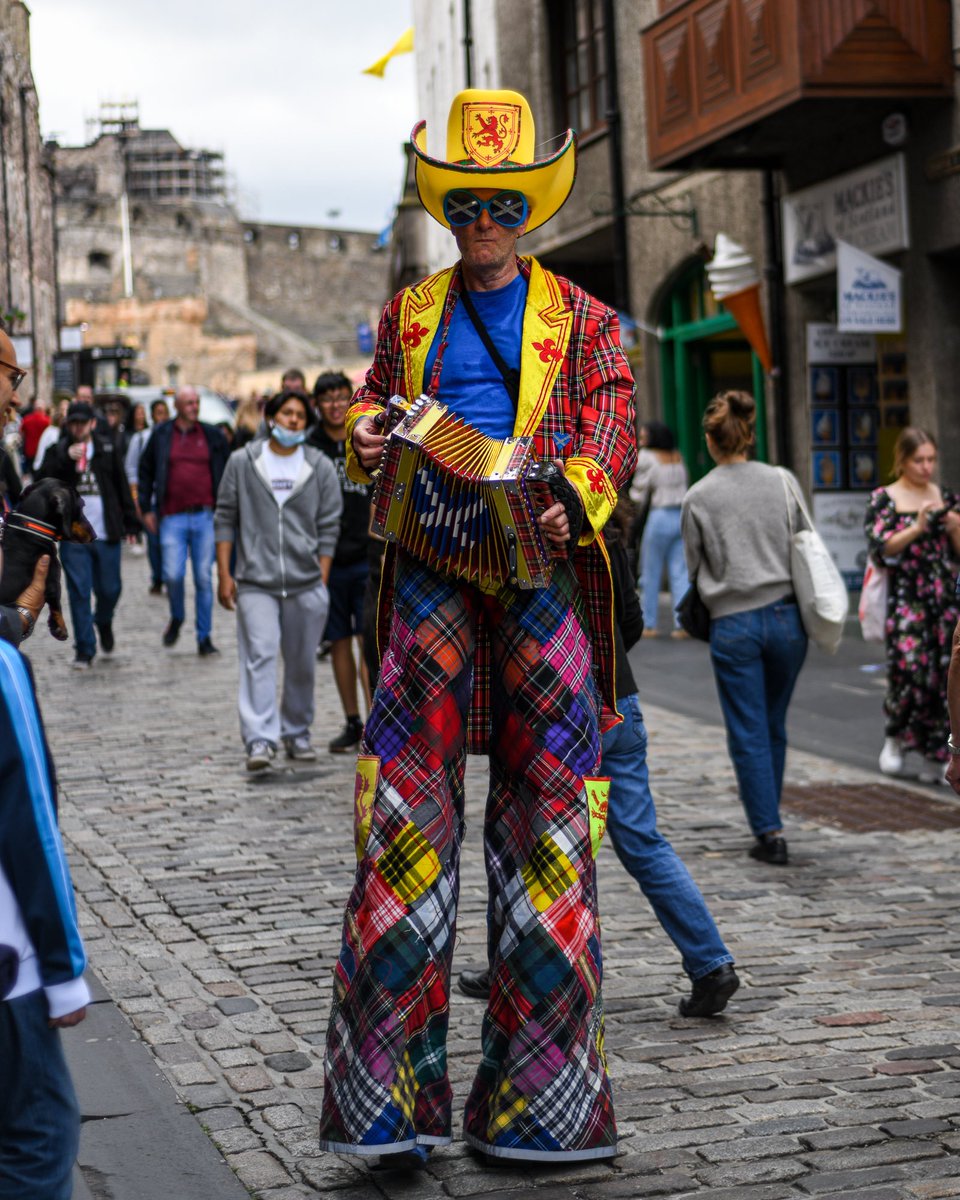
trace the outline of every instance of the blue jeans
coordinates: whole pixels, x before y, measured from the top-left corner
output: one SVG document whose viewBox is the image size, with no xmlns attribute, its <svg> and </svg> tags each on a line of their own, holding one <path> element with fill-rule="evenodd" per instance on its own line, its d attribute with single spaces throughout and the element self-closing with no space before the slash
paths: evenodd
<svg viewBox="0 0 960 1200">
<path fill-rule="evenodd" d="M 710 649 L 720 702 L 726 727 L 729 751 L 737 777 L 740 795 L 752 832 L 758 836 L 782 829 L 779 807 L 786 755 L 786 713 L 792 693 L 807 652 L 807 640 L 796 603 L 778 601 L 766 606 L 718 618 L 711 622 Z"/>
<path fill-rule="evenodd" d="M 188 553 L 191 561 L 196 597 L 196 635 L 198 644 L 211 636 L 213 603 L 212 572 L 215 550 L 213 510 L 209 509 L 198 512 L 173 514 L 162 519 L 159 530 L 162 550 L 163 577 L 167 588 L 171 617 L 182 622 L 185 618 L 185 578 Z"/>
<path fill-rule="evenodd" d="M 644 628 L 656 629 L 658 621 L 658 599 L 664 564 L 667 568 L 673 611 L 688 588 L 689 584 L 681 534 L 681 507 L 651 508 L 644 530 L 641 548 L 641 575 Z M 680 627 L 674 612 L 674 628 Z"/>
<path fill-rule="evenodd" d="M 647 735 L 637 694 L 616 701 L 624 722 L 602 734 L 602 772 L 610 777 L 607 829 L 612 845 L 625 869 L 634 877 L 664 930 L 681 954 L 684 970 L 694 980 L 733 960 L 722 939 L 699 889 L 670 843 L 657 831 L 654 801 L 650 791 L 647 761 Z"/>
<path fill-rule="evenodd" d="M 0 1200 L 69 1200 L 72 1192 L 72 1172 L 79 1144 L 80 1118 L 72 1082 L 62 1050 L 59 1029 L 49 1029 L 47 1000 L 41 989 L 15 999 L 0 1002 L 0 1062 L 4 1079 L 0 1091 Z"/>
<path fill-rule="evenodd" d="M 111 625 L 115 609 L 121 593 L 121 543 L 98 540 L 87 544 L 78 544 L 65 541 L 60 544 L 60 557 L 67 582 L 69 602 L 74 633 L 74 644 L 78 656 L 89 659 L 95 656 L 97 645 L 94 626 L 107 627 Z M 91 612 L 91 591 L 96 601 L 96 611 Z"/>
</svg>

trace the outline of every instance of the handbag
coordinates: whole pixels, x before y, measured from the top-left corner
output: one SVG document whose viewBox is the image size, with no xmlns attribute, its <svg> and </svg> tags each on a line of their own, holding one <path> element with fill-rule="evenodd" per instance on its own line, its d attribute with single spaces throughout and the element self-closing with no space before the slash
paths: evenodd
<svg viewBox="0 0 960 1200">
<path fill-rule="evenodd" d="M 809 638 L 822 650 L 830 654 L 835 653 L 840 643 L 849 606 L 849 597 L 845 583 L 827 547 L 815 529 L 802 497 L 794 488 L 787 473 L 779 469 L 787 503 L 788 524 L 790 532 L 790 559 L 792 580 L 803 626 Z M 794 532 L 791 497 L 796 500 L 807 525 L 806 529 Z"/>
<path fill-rule="evenodd" d="M 863 580 L 858 608 L 858 616 L 864 642 L 883 643 L 885 640 L 885 629 L 887 616 L 889 589 L 889 570 L 876 564 L 872 561 L 868 561 Z"/>
<path fill-rule="evenodd" d="M 710 642 L 710 613 L 701 596 L 695 578 L 675 609 L 681 628 L 692 637 L 702 641 Z"/>
</svg>

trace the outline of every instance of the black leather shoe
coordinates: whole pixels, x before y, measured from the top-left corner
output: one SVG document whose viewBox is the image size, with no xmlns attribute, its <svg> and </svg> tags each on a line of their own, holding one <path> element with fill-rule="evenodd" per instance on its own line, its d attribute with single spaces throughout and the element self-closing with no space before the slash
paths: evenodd
<svg viewBox="0 0 960 1200">
<path fill-rule="evenodd" d="M 167 647 L 171 647 L 177 642 L 183 621 L 172 617 L 162 636 L 163 645 Z"/>
<path fill-rule="evenodd" d="M 718 1014 L 725 1008 L 729 999 L 739 988 L 740 982 L 732 964 L 726 963 L 704 976 L 693 981 L 690 997 L 681 999 L 678 1006 L 680 1015 L 686 1017 L 705 1017 Z"/>
<path fill-rule="evenodd" d="M 197 651 L 198 655 L 203 657 L 220 654 L 218 649 L 209 637 L 199 642 Z"/>
<path fill-rule="evenodd" d="M 482 969 L 468 968 L 461 971 L 457 981 L 459 990 L 466 996 L 486 1001 L 489 996 L 491 984 L 491 969 L 487 967 Z"/>
<path fill-rule="evenodd" d="M 775 865 L 787 865 L 789 860 L 786 841 L 781 835 L 767 835 L 760 836 L 749 851 L 749 856 L 761 862 Z"/>
<path fill-rule="evenodd" d="M 113 652 L 115 644 L 114 635 L 112 629 L 112 625 L 101 625 L 97 627 L 99 634 L 102 652 L 107 655 Z"/>
</svg>

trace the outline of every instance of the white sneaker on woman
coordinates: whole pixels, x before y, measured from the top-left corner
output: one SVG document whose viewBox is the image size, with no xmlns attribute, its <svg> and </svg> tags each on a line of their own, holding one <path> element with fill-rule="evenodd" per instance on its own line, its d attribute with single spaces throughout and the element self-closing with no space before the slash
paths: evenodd
<svg viewBox="0 0 960 1200">
<path fill-rule="evenodd" d="M 879 757 L 879 768 L 882 773 L 890 775 L 899 775 L 903 772 L 904 762 L 903 754 L 897 739 L 888 737 L 885 741 Z"/>
</svg>

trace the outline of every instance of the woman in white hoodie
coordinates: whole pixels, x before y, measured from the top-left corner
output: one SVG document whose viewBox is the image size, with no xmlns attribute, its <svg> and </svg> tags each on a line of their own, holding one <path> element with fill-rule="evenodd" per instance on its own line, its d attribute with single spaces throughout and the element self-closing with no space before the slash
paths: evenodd
<svg viewBox="0 0 960 1200">
<path fill-rule="evenodd" d="M 271 398 L 264 410 L 270 436 L 250 443 L 229 458 L 217 495 L 215 522 L 219 604 L 238 613 L 237 643 L 240 664 L 239 715 L 248 771 L 261 771 L 271 765 L 281 741 L 289 759 L 315 761 L 310 735 L 314 712 L 314 681 L 316 654 L 330 602 L 326 585 L 339 531 L 342 498 L 336 472 L 326 455 L 303 442 L 314 417 L 305 394 L 287 390 Z M 281 704 L 276 703 L 278 656 L 283 657 L 284 671 Z M 235 576 L 229 565 L 234 542 L 237 547 Z"/>
</svg>

